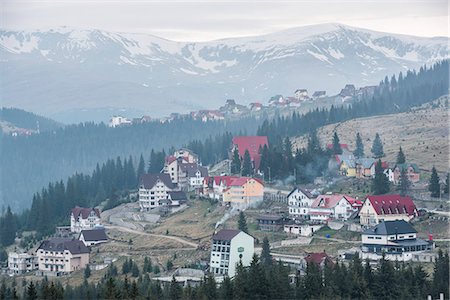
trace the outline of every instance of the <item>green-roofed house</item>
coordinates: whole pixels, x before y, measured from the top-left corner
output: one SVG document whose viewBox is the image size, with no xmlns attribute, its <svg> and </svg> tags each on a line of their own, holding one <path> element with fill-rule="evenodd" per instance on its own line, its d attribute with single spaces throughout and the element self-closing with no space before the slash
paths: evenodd
<svg viewBox="0 0 450 300">
<path fill-rule="evenodd" d="M 407 174 L 410 181 L 410 182 L 415 183 L 419 182 L 420 178 L 420 171 L 417 165 L 413 163 L 405 163 L 403 164 L 396 164 L 393 170 L 393 182 L 394 184 L 398 184 L 402 170 L 406 169 Z"/>
</svg>

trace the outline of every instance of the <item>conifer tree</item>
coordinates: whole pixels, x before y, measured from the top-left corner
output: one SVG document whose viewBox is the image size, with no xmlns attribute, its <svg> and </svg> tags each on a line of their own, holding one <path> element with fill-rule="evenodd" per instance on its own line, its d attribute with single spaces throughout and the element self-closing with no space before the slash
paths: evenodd
<svg viewBox="0 0 450 300">
<path fill-rule="evenodd" d="M 402 148 L 400 145 L 399 151 L 397 155 L 397 159 L 396 163 L 399 164 L 404 164 L 406 162 L 406 158 L 402 150 Z"/>
<path fill-rule="evenodd" d="M 84 278 L 86 279 L 90 277 L 91 275 L 91 270 L 89 265 L 87 265 L 84 271 Z"/>
<path fill-rule="evenodd" d="M 371 151 L 373 155 L 374 158 L 378 159 L 385 156 L 381 139 L 378 133 L 376 133 L 375 139 L 374 139 Z"/>
<path fill-rule="evenodd" d="M 356 147 L 354 152 L 353 153 L 356 158 L 360 158 L 364 157 L 364 146 L 362 140 L 362 139 L 359 132 L 356 135 Z"/>
<path fill-rule="evenodd" d="M 431 193 L 431 197 L 440 197 L 440 180 L 436 170 L 435 167 L 433 167 L 431 177 L 429 183 L 429 190 Z"/>
<path fill-rule="evenodd" d="M 242 166 L 241 176 L 252 176 L 253 174 L 253 169 L 250 155 L 248 150 L 246 150 L 244 154 Z"/>
<path fill-rule="evenodd" d="M 261 155 L 259 169 L 264 175 L 264 179 L 267 180 L 269 179 L 268 175 L 268 168 L 270 167 L 270 163 L 269 150 L 266 144 L 261 148 Z"/>
<path fill-rule="evenodd" d="M 241 169 L 241 162 L 238 150 L 236 147 L 233 152 L 233 156 L 231 164 L 231 172 L 232 174 L 236 174 L 240 173 Z"/>
<path fill-rule="evenodd" d="M 137 171 L 137 181 L 139 184 L 140 179 L 143 174 L 145 174 L 145 162 L 142 154 L 141 153 L 138 166 Z"/>
<path fill-rule="evenodd" d="M 245 215 L 243 211 L 240 211 L 239 216 L 238 225 L 238 229 L 246 233 L 248 233 L 248 228 Z"/>
<path fill-rule="evenodd" d="M 33 282 L 34 281 L 30 281 L 30 282 L 27 288 L 26 299 L 29 300 L 34 300 L 38 299 L 37 292 L 36 288 Z"/>
<path fill-rule="evenodd" d="M 376 195 L 384 194 L 388 193 L 390 189 L 390 185 L 389 180 L 385 174 L 383 169 L 381 159 L 379 159 L 375 166 L 375 175 L 373 179 L 372 184 L 373 193 Z"/>
<path fill-rule="evenodd" d="M 177 300 L 181 299 L 182 294 L 182 290 L 180 286 L 176 280 L 174 275 L 173 274 L 172 280 L 169 287 L 169 299 L 172 300 Z"/>
<path fill-rule="evenodd" d="M 444 191 L 442 191 L 446 194 L 449 194 L 449 176 L 450 174 L 448 173 L 447 173 L 445 182 Z"/>
<path fill-rule="evenodd" d="M 263 240 L 261 256 L 261 261 L 263 265 L 267 267 L 268 266 L 272 265 L 272 257 L 270 253 L 270 246 L 268 238 L 265 236 Z"/>
<path fill-rule="evenodd" d="M 8 206 L 6 212 L 0 219 L 0 239 L 2 246 L 8 246 L 14 243 L 15 238 L 17 229 L 16 226 L 16 219 L 14 215 L 12 214 L 10 206 Z"/>
<path fill-rule="evenodd" d="M 333 137 L 332 150 L 334 155 L 342 154 L 342 149 L 341 147 L 339 138 L 337 133 L 335 130 Z"/>
<path fill-rule="evenodd" d="M 399 190 L 401 195 L 405 197 L 408 193 L 411 185 L 411 183 L 408 176 L 406 168 L 402 168 L 401 173 L 399 179 L 399 184 L 397 189 Z"/>
<path fill-rule="evenodd" d="M 208 274 L 208 275 L 204 277 L 203 284 L 203 293 L 208 300 L 216 300 L 217 298 L 217 285 L 213 274 L 211 273 Z"/>
<path fill-rule="evenodd" d="M 227 275 L 225 275 L 219 289 L 219 299 L 222 300 L 234 299 L 233 289 L 233 285 L 230 279 Z"/>
</svg>

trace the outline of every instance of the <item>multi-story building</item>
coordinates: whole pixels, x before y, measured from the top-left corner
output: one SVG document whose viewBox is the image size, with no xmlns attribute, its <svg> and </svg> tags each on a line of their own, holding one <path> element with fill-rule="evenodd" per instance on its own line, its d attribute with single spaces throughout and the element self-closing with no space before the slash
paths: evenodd
<svg viewBox="0 0 450 300">
<path fill-rule="evenodd" d="M 25 253 L 9 252 L 8 255 L 8 270 L 10 274 L 19 275 L 31 271 L 38 269 L 38 261 L 36 256 L 32 254 Z"/>
<path fill-rule="evenodd" d="M 109 123 L 109 127 L 116 127 L 126 125 L 131 125 L 132 123 L 133 122 L 129 119 L 121 116 L 112 116 Z"/>
<path fill-rule="evenodd" d="M 366 230 L 362 234 L 362 243 L 361 250 L 363 259 L 370 258 L 368 259 L 379 260 L 384 252 L 386 259 L 397 261 L 406 261 L 413 260 L 414 256 L 422 252 L 431 250 L 434 248 L 434 244 L 431 240 L 427 241 L 417 238 L 417 232 L 409 223 L 404 220 L 397 220 L 393 221 L 381 221 L 378 225 Z"/>
<path fill-rule="evenodd" d="M 408 178 L 411 183 L 416 183 L 420 181 L 420 171 L 417 165 L 415 164 L 403 163 L 405 164 L 397 164 L 393 169 L 393 181 L 391 181 L 395 184 L 399 184 L 402 171 L 406 171 L 406 174 Z"/>
<path fill-rule="evenodd" d="M 360 224 L 364 226 L 372 226 L 376 225 L 382 221 L 404 220 L 409 221 L 418 215 L 417 209 L 414 203 L 410 197 L 405 197 L 398 195 L 380 195 L 376 196 L 368 196 L 364 202 L 359 213 L 360 219 Z"/>
<path fill-rule="evenodd" d="M 233 180 L 232 180 L 229 186 L 223 193 L 223 203 L 243 207 L 247 207 L 262 201 L 264 194 L 264 186 L 263 182 L 259 179 L 246 177 L 239 177 Z"/>
<path fill-rule="evenodd" d="M 76 207 L 72 209 L 71 216 L 71 232 L 80 233 L 82 230 L 93 229 L 96 227 L 101 226 L 100 211 L 96 208 L 85 208 L 76 206 Z"/>
<path fill-rule="evenodd" d="M 216 276 L 222 276 L 227 275 L 230 277 L 234 277 L 236 272 L 236 265 L 241 261 L 244 266 L 249 266 L 251 262 L 254 252 L 254 238 L 246 233 L 239 230 L 224 229 L 213 235 L 212 240 L 210 262 L 210 272 Z"/>
<path fill-rule="evenodd" d="M 38 260 L 38 269 L 40 274 L 43 275 L 57 276 L 85 268 L 89 261 L 89 249 L 80 240 L 64 238 L 51 238 L 53 239 L 46 240 L 42 242 L 36 251 L 36 255 Z"/>
<path fill-rule="evenodd" d="M 319 195 L 314 201 L 309 211 L 310 219 L 316 221 L 340 220 L 344 221 L 350 218 L 350 216 L 357 213 L 360 201 L 346 195 L 341 195 L 337 194 L 333 195 L 326 194 L 324 195 Z"/>
<path fill-rule="evenodd" d="M 154 174 L 146 174 L 142 175 L 140 179 L 139 190 L 139 203 L 141 211 L 148 211 L 159 206 L 159 200 L 167 199 L 169 192 L 176 190 L 176 189 L 172 182 L 169 174 L 163 173 L 156 173 Z"/>
<path fill-rule="evenodd" d="M 315 199 L 312 194 L 308 191 L 297 187 L 292 190 L 287 196 L 289 208 L 289 215 L 295 218 L 302 218 L 304 219 L 309 218 L 309 210 L 311 206 Z"/>
<path fill-rule="evenodd" d="M 208 176 L 208 169 L 195 163 L 186 163 L 178 165 L 178 185 L 182 190 L 186 191 L 190 191 L 202 188 L 203 184 L 204 178 Z"/>
</svg>

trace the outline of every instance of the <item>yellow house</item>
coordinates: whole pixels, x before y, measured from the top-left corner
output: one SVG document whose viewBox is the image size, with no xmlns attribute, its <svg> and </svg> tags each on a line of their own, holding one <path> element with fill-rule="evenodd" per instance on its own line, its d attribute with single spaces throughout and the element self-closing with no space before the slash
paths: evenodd
<svg viewBox="0 0 450 300">
<path fill-rule="evenodd" d="M 337 157 L 336 158 L 339 164 L 339 170 L 341 175 L 349 177 L 356 177 L 356 165 L 355 160 L 352 154 L 348 155 L 337 155 Z"/>
<path fill-rule="evenodd" d="M 263 200 L 264 192 L 264 186 L 263 182 L 259 179 L 252 178 L 246 177 L 238 177 L 231 182 L 228 188 L 224 191 L 223 196 L 223 202 L 231 204 L 243 205 L 247 206 L 261 201 Z"/>
</svg>

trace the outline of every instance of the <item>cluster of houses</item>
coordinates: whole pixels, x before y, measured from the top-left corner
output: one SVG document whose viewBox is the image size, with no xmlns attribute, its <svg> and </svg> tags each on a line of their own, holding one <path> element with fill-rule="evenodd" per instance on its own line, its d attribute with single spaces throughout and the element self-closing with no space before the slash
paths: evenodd
<svg viewBox="0 0 450 300">
<path fill-rule="evenodd" d="M 378 162 L 375 158 L 366 157 L 362 158 L 356 158 L 349 148 L 347 144 L 340 144 L 342 150 L 342 154 L 334 155 L 331 162 L 337 165 L 339 175 L 353 178 L 372 179 L 375 175 L 375 167 Z M 396 185 L 399 184 L 400 176 L 402 171 L 405 170 L 410 182 L 412 183 L 416 183 L 420 181 L 420 171 L 417 165 L 412 163 L 395 164 L 391 169 L 388 163 L 383 161 L 381 166 L 384 170 L 384 174 L 388 177 L 389 181 Z M 328 143 L 327 148 L 331 150 L 332 145 Z"/>
<path fill-rule="evenodd" d="M 113 128 L 122 126 L 126 126 L 134 124 L 140 124 L 152 121 L 151 117 L 149 116 L 143 116 L 139 118 L 134 118 L 132 119 L 124 117 L 119 115 L 116 115 L 111 117 L 108 125 Z"/>
<path fill-rule="evenodd" d="M 102 243 L 107 242 L 108 238 L 104 229 L 101 224 L 100 211 L 95 208 L 88 208 L 76 207 L 72 209 L 70 221 L 70 230 L 71 236 L 56 236 L 43 241 L 40 244 L 33 253 L 24 253 L 10 252 L 8 255 L 8 273 L 16 275 L 23 274 L 28 272 L 35 271 L 37 275 L 48 276 L 58 276 L 70 273 L 77 270 L 83 269 L 89 264 L 90 254 L 90 248 L 95 245 Z"/>
</svg>

